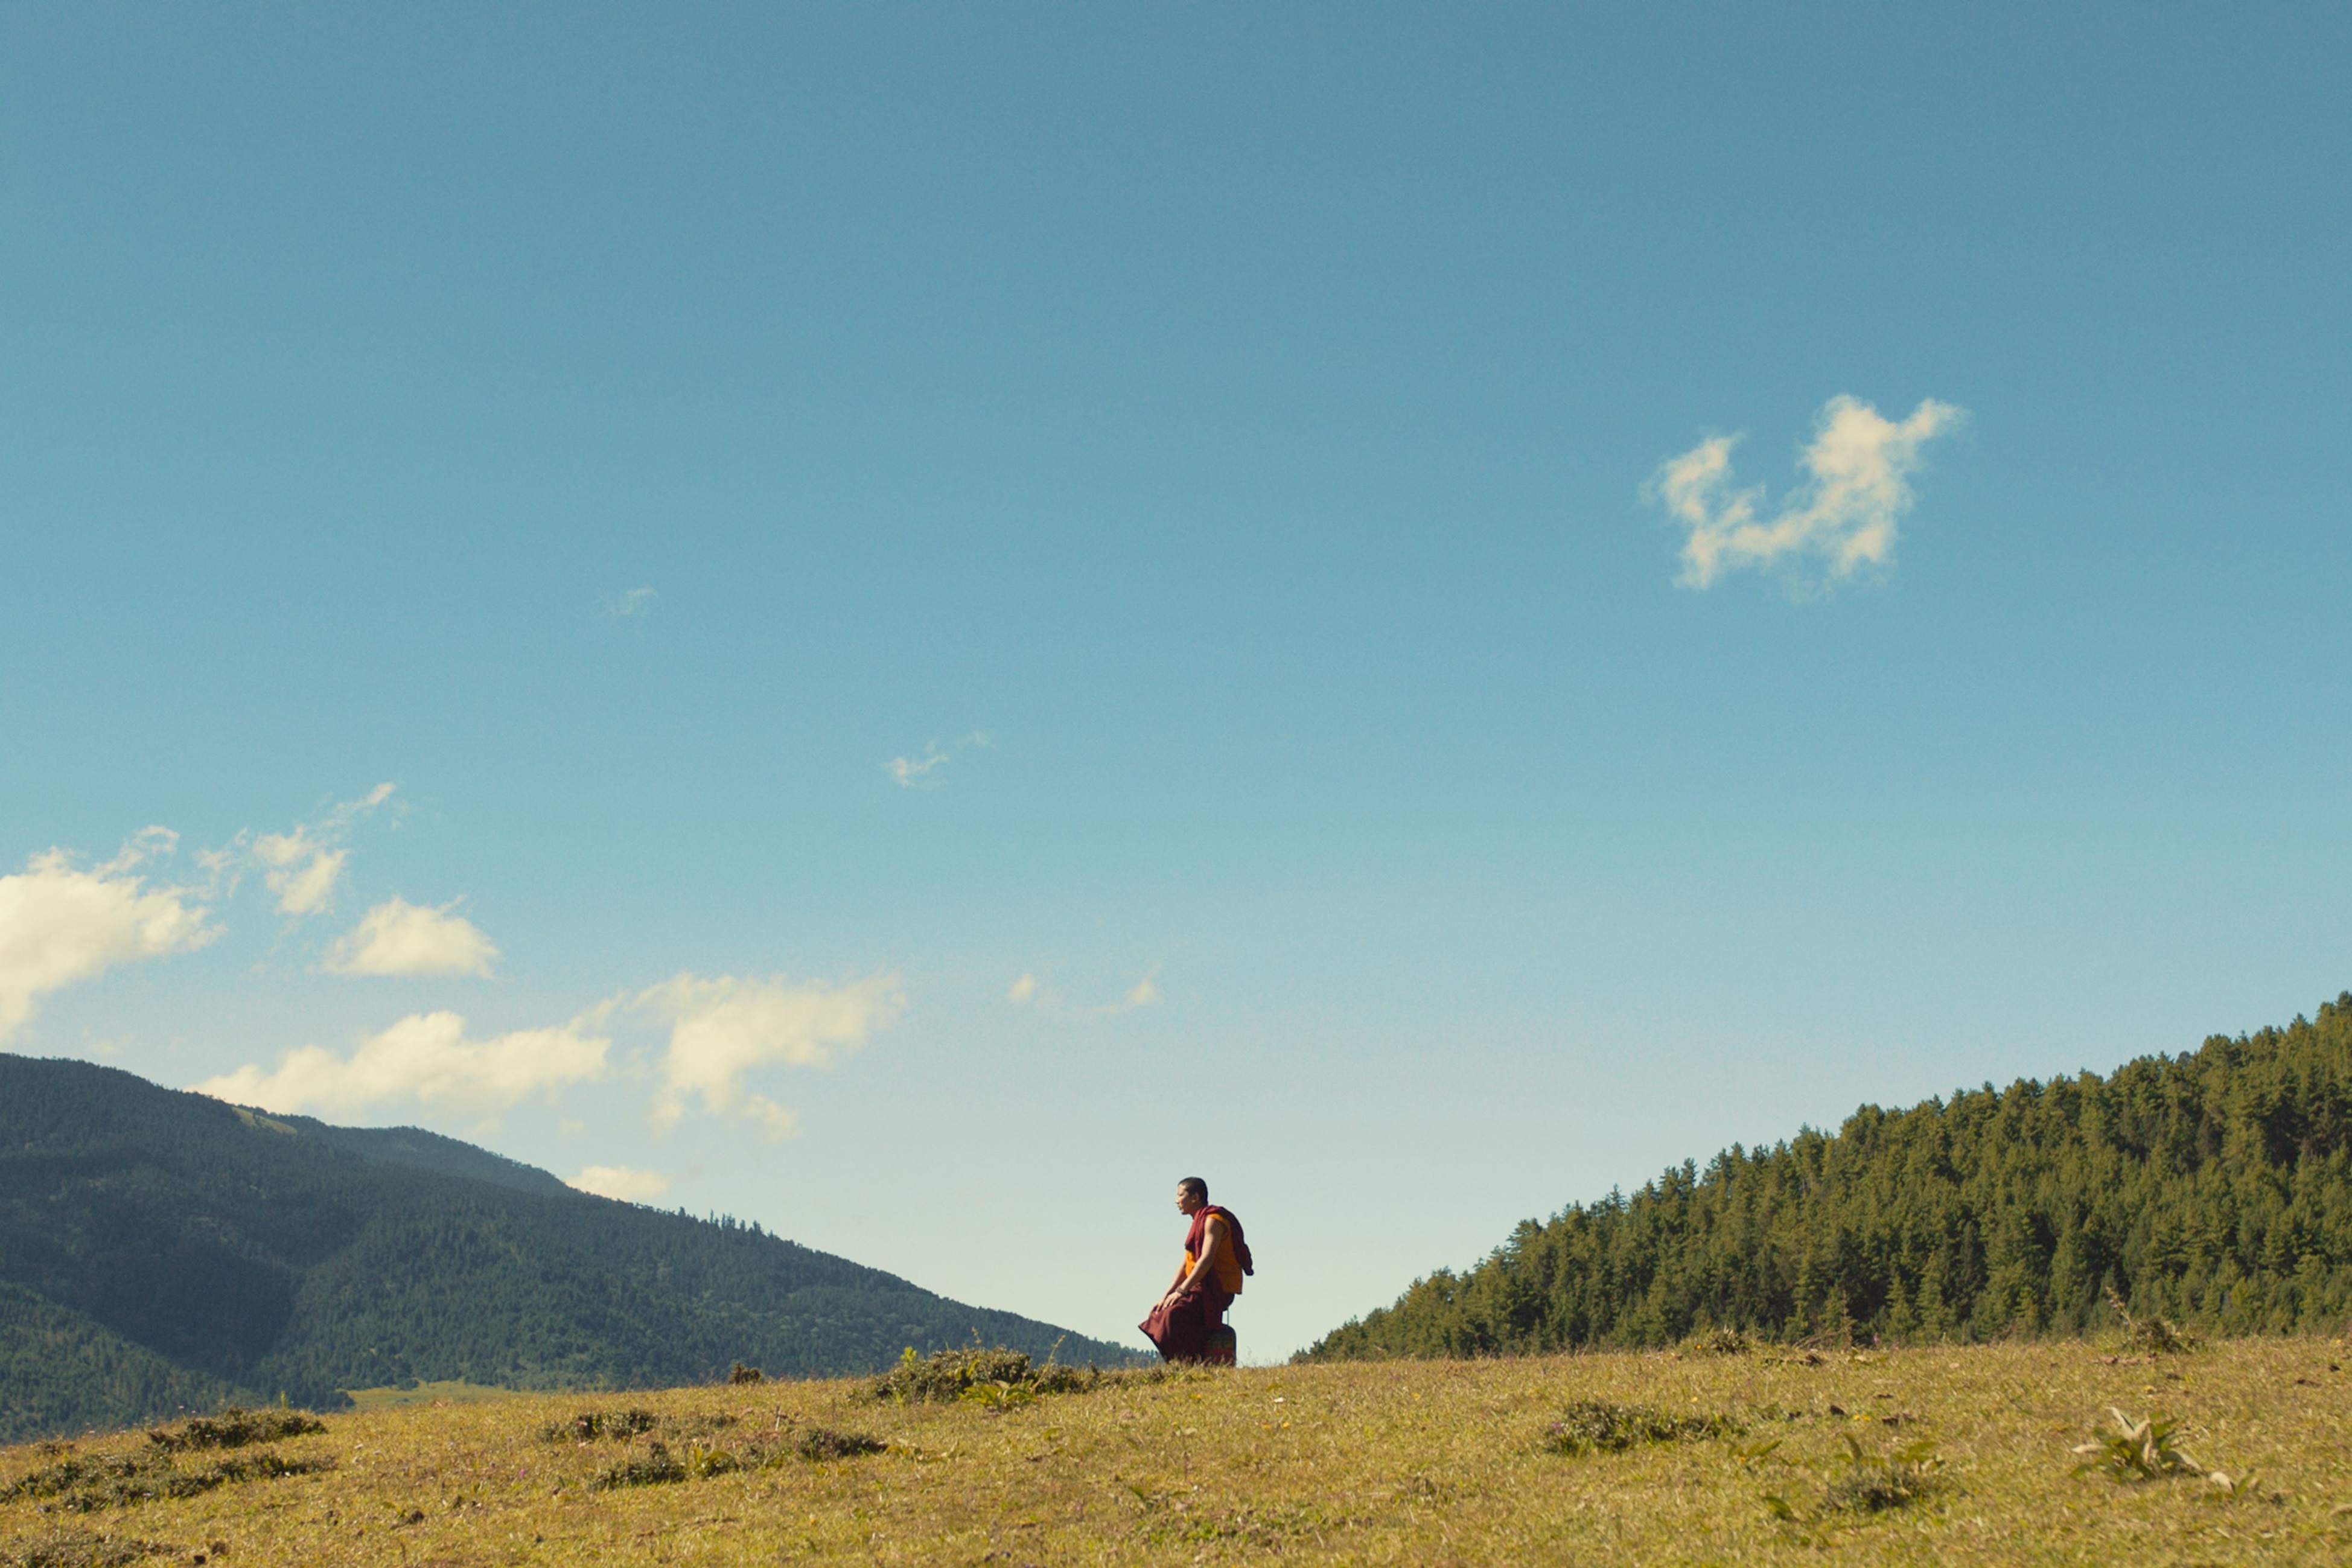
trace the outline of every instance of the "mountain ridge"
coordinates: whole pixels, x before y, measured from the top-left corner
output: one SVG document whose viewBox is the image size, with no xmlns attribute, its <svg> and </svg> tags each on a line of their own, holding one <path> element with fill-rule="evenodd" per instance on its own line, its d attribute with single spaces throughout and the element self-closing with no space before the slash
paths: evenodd
<svg viewBox="0 0 2352 1568">
<path fill-rule="evenodd" d="M 927 1351 L 979 1339 L 1036 1354 L 1120 1363 L 1135 1352 L 1013 1314 L 953 1302 L 898 1278 L 728 1220 L 701 1220 L 575 1192 L 547 1173 L 418 1129 L 350 1129 L 236 1107 L 91 1063 L 0 1055 L 0 1441 L 144 1420 L 177 1408 L 278 1396 L 319 1408 L 341 1404 L 345 1389 L 454 1378 L 517 1387 L 642 1386 L 708 1381 L 740 1360 L 777 1375 L 835 1375 L 877 1370 L 908 1346 Z"/>
<path fill-rule="evenodd" d="M 336 1126 L 308 1116 L 267 1112 L 238 1106 L 257 1117 L 338 1144 L 375 1163 L 405 1165 L 550 1195 L 576 1190 L 551 1173 L 445 1135 L 405 1124 L 388 1128 L 358 1128 Z"/>
</svg>

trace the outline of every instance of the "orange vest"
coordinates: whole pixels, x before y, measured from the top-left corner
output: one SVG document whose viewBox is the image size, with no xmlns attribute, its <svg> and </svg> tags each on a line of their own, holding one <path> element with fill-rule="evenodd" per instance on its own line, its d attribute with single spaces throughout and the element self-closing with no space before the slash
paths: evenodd
<svg viewBox="0 0 2352 1568">
<path fill-rule="evenodd" d="M 1202 1211 L 1202 1223 L 1198 1228 L 1202 1238 L 1198 1246 L 1207 1247 L 1205 1219 L 1212 1213 L 1226 1222 L 1226 1243 L 1216 1261 L 1213 1276 L 1219 1289 L 1230 1295 L 1238 1295 L 1244 1288 L 1244 1269 L 1235 1244 L 1238 1238 L 1238 1223 L 1225 1211 L 1213 1207 Z M 1184 1269 L 1189 1275 L 1199 1257 L 1189 1235 L 1184 1257 Z"/>
</svg>

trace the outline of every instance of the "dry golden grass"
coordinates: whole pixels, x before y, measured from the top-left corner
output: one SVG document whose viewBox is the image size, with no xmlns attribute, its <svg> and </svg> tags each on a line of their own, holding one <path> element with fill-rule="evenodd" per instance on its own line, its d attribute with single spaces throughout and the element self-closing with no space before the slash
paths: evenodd
<svg viewBox="0 0 2352 1568">
<path fill-rule="evenodd" d="M 287 1461 L 333 1460 L 333 1468 L 76 1515 L 26 1496 L 0 1502 L 0 1562 L 108 1563 L 132 1542 L 227 1564 L 761 1563 L 805 1560 L 920 1563 L 1215 1563 L 1261 1557 L 1341 1563 L 2345 1563 L 2352 1560 L 2352 1380 L 2342 1344 L 2295 1340 L 2228 1343 L 2149 1361 L 2076 1343 L 1824 1354 L 1815 1364 L 1780 1351 L 1247 1369 L 1034 1399 L 903 1405 L 860 1399 L 856 1383 L 777 1384 L 392 1406 L 328 1417 L 329 1431 L 271 1445 Z M 2075 1469 L 2113 1408 L 2177 1419 L 2179 1447 L 2239 1483 L 2233 1494 L 2199 1476 L 2122 1484 Z M 1644 1406 L 1670 1439 L 1568 1458 L 1545 1435 L 1575 1405 Z M 135 1435 L 83 1440 L 69 1456 L 26 1447 L 0 1452 L 0 1488 L 62 1459 L 131 1455 L 150 1446 Z M 656 1416 L 653 1431 L 584 1443 L 542 1436 L 583 1413 Z M 885 1452 L 838 1460 L 801 1457 L 817 1432 L 882 1439 Z M 1879 1467 L 1854 1468 L 1848 1437 L 1870 1458 L 1914 1445 L 1916 1501 Z M 596 1479 L 625 1462 L 689 1479 L 598 1489 Z"/>
<path fill-rule="evenodd" d="M 505 1399 L 518 1396 L 516 1391 L 500 1387 L 471 1384 L 461 1379 L 421 1384 L 407 1387 L 383 1387 L 349 1391 L 355 1406 L 363 1411 L 438 1402 L 459 1403 Z"/>
</svg>

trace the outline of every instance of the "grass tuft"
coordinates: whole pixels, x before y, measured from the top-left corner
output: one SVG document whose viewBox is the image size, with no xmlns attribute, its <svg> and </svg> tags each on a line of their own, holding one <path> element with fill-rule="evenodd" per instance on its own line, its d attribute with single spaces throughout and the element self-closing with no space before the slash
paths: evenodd
<svg viewBox="0 0 2352 1568">
<path fill-rule="evenodd" d="M 1020 1384 L 1025 1386 L 1031 1382 L 1031 1362 L 1026 1352 L 997 1349 L 947 1350 L 919 1358 L 910 1346 L 895 1367 L 874 1380 L 870 1392 L 875 1398 L 908 1402 L 957 1400 L 978 1385 Z"/>
<path fill-rule="evenodd" d="M 146 1557 L 169 1553 L 169 1548 L 143 1541 L 109 1536 L 84 1531 L 60 1530 L 39 1536 L 0 1543 L 0 1568 L 123 1568 Z"/>
<path fill-rule="evenodd" d="M 175 1431 L 159 1428 L 148 1432 L 149 1443 L 170 1452 L 209 1449 L 226 1449 L 325 1432 L 326 1424 L 298 1412 L 285 1409 L 251 1411 L 231 1405 L 214 1416 L 191 1419 Z"/>
<path fill-rule="evenodd" d="M 2089 1457 L 2074 1468 L 2074 1474 L 2100 1474 L 2118 1483 L 2205 1475 L 2204 1468 L 2177 1444 L 2179 1422 L 2154 1415 L 2136 1422 L 2118 1409 L 2110 1409 L 2114 1428 L 2095 1434 L 2092 1441 L 2076 1447 L 2072 1452 Z"/>
<path fill-rule="evenodd" d="M 645 1453 L 633 1455 L 599 1474 L 591 1483 L 592 1490 L 610 1490 L 624 1488 L 684 1482 L 692 1473 L 688 1465 L 672 1455 L 666 1444 L 656 1440 L 649 1444 Z"/>
<path fill-rule="evenodd" d="M 887 1442 L 863 1434 L 841 1431 L 821 1426 L 811 1428 L 791 1441 L 775 1446 L 755 1441 L 732 1449 L 691 1440 L 677 1448 L 658 1437 L 599 1473 L 590 1483 L 591 1490 L 604 1491 L 696 1480 L 766 1468 L 793 1458 L 812 1462 L 832 1461 L 886 1452 Z M 657 1427 L 674 1436 L 683 1433 L 705 1434 L 737 1425 L 734 1416 L 719 1415 L 661 1420 Z"/>
<path fill-rule="evenodd" d="M 820 1426 L 802 1436 L 793 1447 L 793 1451 L 803 1459 L 814 1462 L 831 1461 L 886 1452 L 887 1446 L 885 1442 L 863 1434 L 841 1432 Z"/>
<path fill-rule="evenodd" d="M 637 1407 L 619 1412 L 582 1412 L 565 1422 L 544 1426 L 539 1434 L 543 1442 L 591 1443 L 602 1440 L 626 1441 L 655 1429 L 660 1419 L 651 1412 Z"/>
<path fill-rule="evenodd" d="M 1929 1494 L 1937 1486 L 1936 1444 L 1927 1440 L 1914 1441 L 1883 1456 L 1870 1453 L 1850 1434 L 1840 1434 L 1848 1454 L 1846 1467 L 1827 1484 L 1823 1506 L 1829 1510 L 1871 1514 L 1906 1507 Z"/>
<path fill-rule="evenodd" d="M 153 1449 L 124 1456 L 69 1458 L 30 1472 L 0 1494 L 0 1501 L 22 1498 L 43 1500 L 48 1508 L 83 1513 L 154 1500 L 192 1497 L 225 1485 L 320 1472 L 334 1468 L 332 1459 L 289 1460 L 269 1453 L 222 1461 L 202 1470 L 180 1470 L 166 1450 Z"/>
<path fill-rule="evenodd" d="M 2248 1471 L 2235 1478 L 2219 1470 L 2207 1472 L 2204 1479 L 2216 1495 L 2231 1500 L 2238 1500 L 2254 1494 L 2255 1485 L 2259 1478 L 2256 1472 Z"/>
<path fill-rule="evenodd" d="M 2127 1350 L 2147 1355 L 2181 1354 L 2199 1349 L 2201 1342 L 2197 1337 L 2161 1316 L 2136 1318 L 2111 1285 L 2107 1291 L 2107 1304 L 2124 1323 L 2124 1344 Z"/>
<path fill-rule="evenodd" d="M 1570 1405 L 1559 1418 L 1546 1428 L 1544 1443 L 1551 1451 L 1573 1457 L 1597 1453 L 1617 1453 L 1648 1444 L 1705 1439 L 1738 1433 L 1743 1428 L 1727 1417 L 1713 1415 L 1691 1417 L 1671 1415 L 1645 1406 L 1581 1399 Z"/>
<path fill-rule="evenodd" d="M 969 1400 L 998 1409 L 1024 1403 L 1041 1394 L 1084 1394 L 1106 1387 L 1149 1385 L 1189 1376 L 1209 1376 L 1205 1371 L 1159 1366 L 1106 1370 L 1091 1365 L 1081 1368 L 1050 1363 L 1037 1367 L 1025 1352 L 1002 1349 L 974 1348 L 940 1351 L 920 1358 L 909 1346 L 893 1369 L 873 1380 L 865 1392 L 869 1398 L 904 1403 Z"/>
<path fill-rule="evenodd" d="M 690 1443 L 680 1452 L 658 1438 L 601 1472 L 590 1483 L 591 1490 L 604 1491 L 703 1479 L 770 1466 L 791 1457 L 812 1462 L 834 1461 L 885 1452 L 887 1443 L 866 1435 L 816 1426 L 784 1447 L 772 1449 L 756 1442 L 737 1450 Z M 732 1425 L 732 1421 L 677 1424 L 703 1426 Z"/>
<path fill-rule="evenodd" d="M 994 1415 L 1034 1403 L 1037 1397 L 1035 1390 L 1027 1384 L 995 1382 L 973 1384 L 964 1389 L 961 1396 L 963 1402 L 979 1405 Z"/>
</svg>

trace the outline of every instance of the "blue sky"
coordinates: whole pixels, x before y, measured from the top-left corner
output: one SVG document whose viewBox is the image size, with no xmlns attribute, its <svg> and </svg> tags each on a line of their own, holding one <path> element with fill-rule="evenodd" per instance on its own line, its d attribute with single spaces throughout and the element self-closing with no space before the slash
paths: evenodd
<svg viewBox="0 0 2352 1568">
<path fill-rule="evenodd" d="M 0 16 L 0 1049 L 103 1059 L 171 1084 L 229 1083 L 341 1121 L 422 1123 L 697 1211 L 727 1211 L 958 1296 L 1126 1339 L 1173 1264 L 1172 1181 L 1198 1172 L 1245 1218 L 1263 1268 L 1235 1315 L 1247 1355 L 1276 1357 L 1537 1215 L 1714 1150 L 1986 1080 L 2093 1068 L 2305 1013 L 2352 983 L 2347 530 L 2352 23 L 2338 7 L 1490 7 L 266 9 L 79 6 Z M 1838 397 L 1885 421 L 1815 444 Z"/>
</svg>

